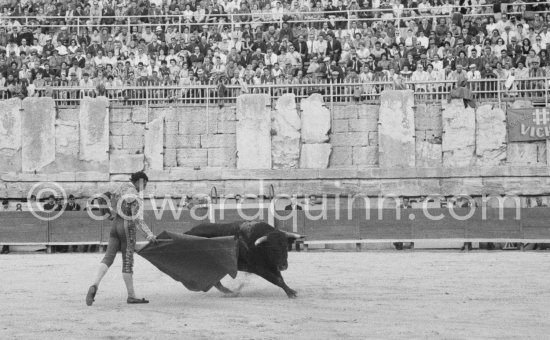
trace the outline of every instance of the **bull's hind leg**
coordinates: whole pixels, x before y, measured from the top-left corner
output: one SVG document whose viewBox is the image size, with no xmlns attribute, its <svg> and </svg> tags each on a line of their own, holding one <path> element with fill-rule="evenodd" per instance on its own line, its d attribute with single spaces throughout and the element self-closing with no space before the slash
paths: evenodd
<svg viewBox="0 0 550 340">
<path fill-rule="evenodd" d="M 217 283 L 213 286 L 221 292 L 225 294 L 233 294 L 233 291 L 232 291 L 221 284 L 221 282 L 219 282 Z"/>
<path fill-rule="evenodd" d="M 261 270 L 255 273 L 270 282 L 280 287 L 284 290 L 288 297 L 289 298 L 296 298 L 297 296 L 297 292 L 289 287 L 285 282 L 280 272 L 279 271 L 275 272 L 272 272 L 268 270 Z"/>
</svg>

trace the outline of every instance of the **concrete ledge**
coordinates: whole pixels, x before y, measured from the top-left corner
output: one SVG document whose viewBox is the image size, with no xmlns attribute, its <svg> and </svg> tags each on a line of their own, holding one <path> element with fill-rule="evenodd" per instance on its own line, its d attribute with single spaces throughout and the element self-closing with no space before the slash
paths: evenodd
<svg viewBox="0 0 550 340">
<path fill-rule="evenodd" d="M 0 175 L 0 179 L 5 182 L 107 182 L 111 179 L 108 173 L 92 172 L 65 172 L 63 173 L 44 174 L 24 173 L 8 173 Z"/>
<path fill-rule="evenodd" d="M 151 170 L 147 172 L 151 181 L 181 181 L 228 180 L 308 180 L 331 179 L 366 179 L 370 180 L 383 179 L 433 179 L 450 178 L 511 177 L 550 177 L 550 167 L 544 166 L 504 166 L 500 167 L 484 167 L 428 168 L 372 168 L 316 169 L 274 170 L 265 170 L 231 169 L 223 168 L 199 170 L 170 168 L 170 170 Z"/>
</svg>

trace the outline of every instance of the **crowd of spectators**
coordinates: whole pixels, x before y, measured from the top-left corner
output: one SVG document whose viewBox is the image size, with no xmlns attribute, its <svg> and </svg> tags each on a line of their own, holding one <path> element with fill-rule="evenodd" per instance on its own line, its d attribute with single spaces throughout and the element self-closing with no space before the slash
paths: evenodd
<svg viewBox="0 0 550 340">
<path fill-rule="evenodd" d="M 363 84 L 359 91 L 365 93 L 381 91 L 370 84 L 402 78 L 416 83 L 490 78 L 509 79 L 539 78 L 550 75 L 550 13 L 545 13 L 550 7 L 547 2 L 526 3 L 519 1 L 504 4 L 499 0 L 321 0 L 270 1 L 266 0 L 90 0 L 3 0 L 0 6 L 0 85 L 2 98 L 44 95 L 39 89 L 59 87 L 76 87 L 84 89 L 103 87 L 107 89 L 146 85 L 158 87 L 172 85 L 184 88 L 202 84 L 240 85 L 246 92 L 247 87 L 262 84 L 312 84 L 330 82 Z M 417 85 L 418 90 L 429 89 L 429 85 Z"/>
</svg>

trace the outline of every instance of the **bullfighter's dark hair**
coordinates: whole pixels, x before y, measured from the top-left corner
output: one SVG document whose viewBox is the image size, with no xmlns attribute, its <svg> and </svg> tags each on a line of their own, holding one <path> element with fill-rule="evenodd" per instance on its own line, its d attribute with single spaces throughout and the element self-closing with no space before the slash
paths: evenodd
<svg viewBox="0 0 550 340">
<path fill-rule="evenodd" d="M 143 171 L 139 171 L 137 172 L 132 174 L 130 178 L 131 183 L 132 182 L 136 182 L 140 180 L 140 179 L 144 179 L 145 181 L 149 181 L 148 177 Z"/>
</svg>

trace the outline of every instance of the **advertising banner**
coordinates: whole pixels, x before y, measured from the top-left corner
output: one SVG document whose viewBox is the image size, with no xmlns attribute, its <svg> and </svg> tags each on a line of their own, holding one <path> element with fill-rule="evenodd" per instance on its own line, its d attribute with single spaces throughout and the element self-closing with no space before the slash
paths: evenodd
<svg viewBox="0 0 550 340">
<path fill-rule="evenodd" d="M 508 141 L 510 142 L 533 141 L 550 139 L 550 108 L 524 108 L 520 109 L 507 109 L 507 119 Z"/>
</svg>

